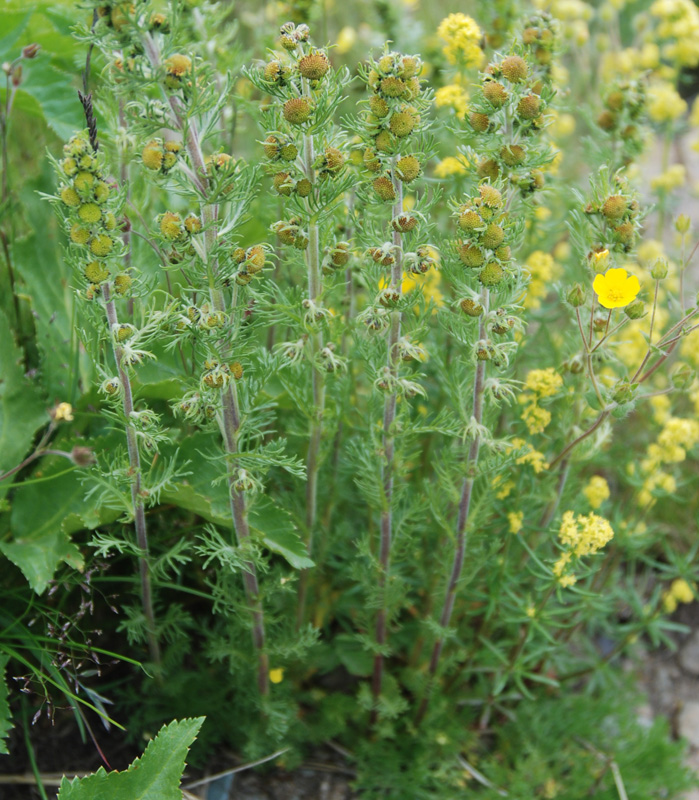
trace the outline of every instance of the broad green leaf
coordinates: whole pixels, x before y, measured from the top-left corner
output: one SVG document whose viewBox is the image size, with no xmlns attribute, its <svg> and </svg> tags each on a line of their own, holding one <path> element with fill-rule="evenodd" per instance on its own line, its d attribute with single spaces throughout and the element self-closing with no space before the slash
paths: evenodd
<svg viewBox="0 0 699 800">
<path fill-rule="evenodd" d="M 230 526 L 231 520 L 227 482 L 221 479 L 225 468 L 223 461 L 207 454 L 220 451 L 218 436 L 203 433 L 192 436 L 180 444 L 179 453 L 181 460 L 189 462 L 187 468 L 191 475 L 168 491 L 163 493 L 163 501 L 176 504 L 216 524 Z M 292 567 L 302 569 L 314 566 L 298 533 L 291 516 L 265 497 L 255 502 L 249 513 L 250 526 L 253 531 L 269 549 L 285 558 Z"/>
<path fill-rule="evenodd" d="M 22 112 L 30 116 L 44 119 L 50 128 L 62 139 L 68 139 L 75 131 L 84 127 L 85 123 L 82 108 L 71 76 L 54 68 L 49 63 L 44 63 L 41 70 L 33 69 L 29 79 L 21 85 L 15 96 L 13 113 Z"/>
<path fill-rule="evenodd" d="M 20 43 L 20 39 L 27 27 L 31 16 L 32 11 L 20 10 L 14 11 L 6 10 L 2 10 L 2 28 L 3 34 L 0 38 L 0 62 L 12 61 L 19 56 L 19 52 L 24 43 Z"/>
<path fill-rule="evenodd" d="M 256 503 L 251 509 L 249 514 L 250 528 L 261 535 L 263 541 L 270 550 L 282 556 L 296 569 L 303 569 L 313 567 L 314 563 L 308 556 L 307 549 L 300 537 L 290 514 L 277 506 L 267 498 Z"/>
<path fill-rule="evenodd" d="M 59 401 L 76 401 L 74 393 L 77 343 L 73 330 L 74 293 L 71 287 L 72 282 L 71 269 L 63 257 L 62 238 L 49 203 L 42 201 L 31 192 L 25 192 L 23 199 L 32 212 L 33 221 L 37 232 L 15 243 L 13 247 L 13 258 L 17 275 L 21 277 L 23 298 L 30 302 L 36 330 L 36 343 L 41 356 L 42 381 L 50 402 Z M 84 385 L 89 385 L 91 377 L 91 365 L 85 353 L 80 363 Z M 49 277 L 46 265 L 51 265 Z"/>
<path fill-rule="evenodd" d="M 13 727 L 8 698 L 9 692 L 5 677 L 5 670 L 9 657 L 0 656 L 0 754 L 8 754 L 6 739 L 8 738 L 10 732 Z"/>
<path fill-rule="evenodd" d="M 182 793 L 179 787 L 187 754 L 204 720 L 200 717 L 173 722 L 162 728 L 154 740 L 149 743 L 142 757 L 136 760 L 123 772 L 113 771 L 108 773 L 102 767 L 95 773 L 84 778 L 74 778 L 71 782 L 64 776 L 59 789 L 58 800 L 182 800 Z"/>
<path fill-rule="evenodd" d="M 0 310 L 0 474 L 18 465 L 30 451 L 35 433 L 43 424 L 48 424 L 49 420 L 45 405 L 37 387 L 26 379 L 22 363 L 22 352 L 17 346 L 8 320 L 4 313 Z M 11 484 L 11 479 L 0 482 L 0 499 L 6 494 Z"/>
<path fill-rule="evenodd" d="M 79 549 L 70 541 L 70 534 L 83 529 L 91 529 L 118 518 L 118 510 L 97 508 L 95 502 L 84 500 L 89 486 L 85 481 L 85 474 L 78 470 L 65 473 L 69 462 L 63 458 L 50 456 L 43 459 L 36 471 L 44 480 L 36 484 L 16 484 L 10 519 L 12 539 L 0 543 L 0 549 L 22 572 L 34 591 L 40 594 L 46 589 L 60 563 L 64 562 L 75 569 L 82 569 L 84 561 Z M 105 439 L 95 444 L 95 449 L 108 446 Z M 56 474 L 55 479 L 45 480 Z"/>
</svg>

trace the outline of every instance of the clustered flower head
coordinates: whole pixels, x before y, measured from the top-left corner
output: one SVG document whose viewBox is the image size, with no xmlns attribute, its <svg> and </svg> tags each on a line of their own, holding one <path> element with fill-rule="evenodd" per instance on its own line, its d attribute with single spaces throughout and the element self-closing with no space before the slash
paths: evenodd
<svg viewBox="0 0 699 800">
<path fill-rule="evenodd" d="M 553 154 L 548 147 L 536 141 L 536 135 L 546 127 L 550 120 L 546 115 L 546 110 L 553 93 L 550 76 L 536 72 L 525 52 L 513 52 L 492 61 L 481 75 L 481 82 L 471 99 L 471 112 L 468 117 L 469 126 L 478 138 L 477 146 L 480 159 L 477 166 L 479 177 L 493 181 L 499 177 L 516 185 L 525 196 L 544 186 L 543 168 L 553 160 Z"/>
<path fill-rule="evenodd" d="M 695 596 L 695 592 L 693 587 L 684 578 L 676 578 L 671 584 L 669 588 L 663 595 L 663 607 L 667 613 L 673 613 L 677 608 L 679 603 L 686 604 L 693 603 Z"/>
<path fill-rule="evenodd" d="M 658 20 L 655 34 L 662 42 L 662 54 L 670 63 L 685 67 L 696 66 L 699 62 L 699 10 L 691 0 L 655 0 L 650 9 L 650 14 Z"/>
<path fill-rule="evenodd" d="M 559 541 L 565 549 L 553 567 L 553 572 L 561 586 L 569 586 L 575 583 L 575 577 L 569 570 L 573 559 L 595 554 L 605 546 L 614 536 L 614 532 L 609 522 L 605 519 L 593 513 L 586 515 L 577 515 L 572 511 L 566 511 L 563 516 L 558 536 Z"/>
<path fill-rule="evenodd" d="M 278 130 L 270 130 L 262 145 L 268 164 L 268 171 L 273 177 L 273 188 L 281 196 L 307 198 L 314 192 L 314 184 L 337 178 L 345 169 L 345 155 L 339 147 L 327 143 L 323 151 L 317 154 L 311 171 L 302 169 L 296 159 L 303 150 L 304 136 L 308 126 L 316 119 L 316 109 L 329 84 L 332 69 L 326 51 L 309 46 L 310 33 L 308 26 L 285 23 L 281 28 L 280 42 L 284 50 L 264 66 L 257 77 L 262 88 L 277 98 L 280 117 Z"/>
<path fill-rule="evenodd" d="M 71 245 L 79 251 L 84 259 L 82 269 L 83 274 L 88 283 L 86 295 L 91 300 L 103 284 L 110 280 L 114 271 L 107 260 L 117 246 L 117 219 L 114 211 L 115 193 L 103 174 L 100 157 L 93 149 L 85 132 L 74 135 L 64 147 L 64 158 L 59 163 L 60 174 L 64 181 L 59 190 L 59 198 L 65 209 Z M 117 276 L 120 280 L 115 285 L 116 292 L 126 291 L 131 283 L 126 274 Z"/>
<path fill-rule="evenodd" d="M 587 484 L 583 489 L 583 493 L 587 500 L 591 508 L 596 510 L 600 508 L 605 501 L 610 498 L 610 489 L 607 481 L 603 476 L 596 475 L 591 477 Z"/>
<path fill-rule="evenodd" d="M 422 94 L 422 86 L 419 76 L 423 65 L 418 57 L 394 52 L 386 52 L 379 59 L 372 61 L 365 76 L 372 93 L 368 101 L 368 108 L 363 118 L 364 127 L 363 136 L 367 146 L 364 151 L 363 162 L 365 169 L 376 176 L 372 183 L 375 194 L 382 202 L 395 203 L 396 195 L 394 178 L 407 185 L 420 176 L 422 168 L 420 153 L 415 151 L 414 139 L 422 127 L 422 116 L 426 107 Z"/>
<path fill-rule="evenodd" d="M 585 206 L 584 210 L 595 229 L 594 234 L 598 239 L 590 254 L 590 265 L 596 273 L 604 272 L 609 264 L 613 252 L 630 253 L 635 247 L 640 226 L 640 206 L 635 196 L 629 189 L 626 180 L 621 174 L 616 174 L 608 186 L 596 188 L 596 197 Z"/>
<path fill-rule="evenodd" d="M 453 13 L 444 18 L 438 28 L 438 34 L 444 43 L 443 52 L 450 64 L 454 65 L 458 64 L 468 68 L 480 66 L 483 59 L 483 52 L 480 45 L 483 35 L 480 28 L 473 18 L 462 13 Z"/>
<path fill-rule="evenodd" d="M 495 185 L 485 182 L 480 184 L 477 194 L 469 198 L 456 209 L 454 213 L 462 238 L 457 243 L 457 254 L 460 261 L 469 274 L 474 274 L 482 285 L 491 288 L 496 287 L 508 278 L 508 266 L 511 261 L 511 248 L 509 242 L 509 235 L 512 226 L 507 213 L 504 209 L 504 202 L 501 191 Z"/>
<path fill-rule="evenodd" d="M 520 402 L 524 407 L 522 413 L 522 417 L 531 435 L 542 433 L 551 421 L 552 416 L 549 410 L 540 406 L 541 400 L 555 396 L 560 390 L 563 384 L 563 380 L 560 374 L 553 368 L 531 370 L 528 374 L 525 383 L 525 390 L 519 398 Z"/>
</svg>

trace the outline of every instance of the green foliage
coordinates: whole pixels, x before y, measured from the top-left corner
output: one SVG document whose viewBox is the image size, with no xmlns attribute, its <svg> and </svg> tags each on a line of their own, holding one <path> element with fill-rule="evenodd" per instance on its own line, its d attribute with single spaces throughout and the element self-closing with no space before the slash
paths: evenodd
<svg viewBox="0 0 699 800">
<path fill-rule="evenodd" d="M 6 741 L 13 726 L 8 699 L 8 687 L 6 682 L 5 671 L 9 658 L 6 656 L 0 656 L 0 755 L 5 755 L 9 754 Z"/>
<path fill-rule="evenodd" d="M 180 800 L 181 794 L 179 786 L 187 754 L 205 718 L 201 717 L 173 722 L 161 729 L 157 735 L 148 745 L 142 757 L 135 761 L 123 772 L 114 771 L 108 772 L 101 768 L 94 774 L 84 778 L 76 778 L 71 781 L 64 777 L 59 790 L 58 800 L 98 800 L 106 796 L 119 800 Z"/>
</svg>

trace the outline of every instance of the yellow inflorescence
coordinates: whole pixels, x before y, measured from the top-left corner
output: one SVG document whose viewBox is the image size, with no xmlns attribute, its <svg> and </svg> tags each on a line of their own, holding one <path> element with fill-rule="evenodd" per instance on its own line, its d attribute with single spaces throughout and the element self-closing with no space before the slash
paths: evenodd
<svg viewBox="0 0 699 800">
<path fill-rule="evenodd" d="M 610 491 L 608 483 L 604 477 L 600 476 L 593 476 L 588 482 L 583 491 L 584 494 L 590 506 L 594 509 L 599 509 L 604 502 L 610 497 Z"/>
<path fill-rule="evenodd" d="M 461 64 L 467 67 L 479 67 L 483 59 L 483 53 L 479 44 L 482 37 L 482 33 L 480 28 L 473 18 L 462 13 L 453 13 L 443 19 L 438 28 L 438 35 L 444 41 L 443 51 L 446 58 L 452 64 Z"/>
</svg>

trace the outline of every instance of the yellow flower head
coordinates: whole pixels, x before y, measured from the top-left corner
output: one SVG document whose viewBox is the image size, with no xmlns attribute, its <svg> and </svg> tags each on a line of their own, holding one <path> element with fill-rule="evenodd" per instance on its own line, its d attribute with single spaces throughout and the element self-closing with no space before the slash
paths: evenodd
<svg viewBox="0 0 699 800">
<path fill-rule="evenodd" d="M 481 64 L 483 57 L 483 52 L 479 45 L 482 35 L 481 29 L 473 18 L 462 13 L 454 13 L 447 16 L 440 24 L 437 31 L 439 36 L 444 42 L 443 51 L 448 61 L 452 64 L 462 63 L 467 67 L 475 67 Z"/>
<path fill-rule="evenodd" d="M 55 422 L 65 421 L 69 422 L 74 419 L 72 405 L 66 402 L 60 403 L 52 410 L 51 415 Z"/>
<path fill-rule="evenodd" d="M 524 517 L 522 510 L 517 512 L 509 512 L 507 516 L 508 519 L 509 529 L 512 534 L 516 534 L 519 533 L 523 526 L 523 515 Z"/>
<path fill-rule="evenodd" d="M 640 291 L 640 283 L 636 276 L 628 274 L 624 268 L 611 268 L 603 275 L 596 275 L 593 284 L 593 288 L 602 306 L 609 309 L 625 307 L 635 299 Z"/>
<path fill-rule="evenodd" d="M 604 477 L 595 475 L 591 478 L 583 490 L 583 493 L 593 509 L 598 509 L 610 496 L 610 491 L 608 483 Z"/>
<path fill-rule="evenodd" d="M 277 684 L 281 683 L 283 679 L 284 671 L 282 668 L 274 668 L 269 671 L 269 679 L 272 683 Z"/>
</svg>

